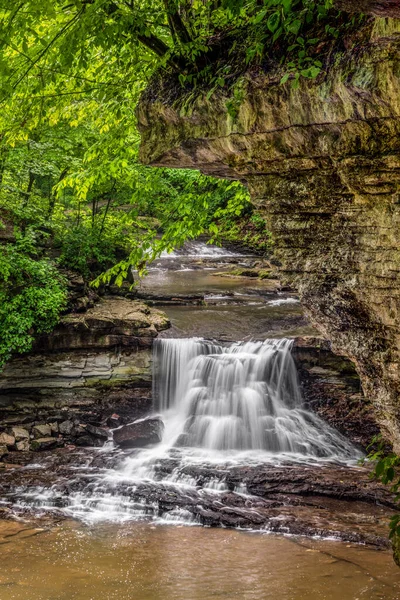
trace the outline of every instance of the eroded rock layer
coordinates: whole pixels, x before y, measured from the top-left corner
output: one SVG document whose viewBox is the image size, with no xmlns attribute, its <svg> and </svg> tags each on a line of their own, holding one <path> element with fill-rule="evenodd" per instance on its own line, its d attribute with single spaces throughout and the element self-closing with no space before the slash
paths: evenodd
<svg viewBox="0 0 400 600">
<path fill-rule="evenodd" d="M 170 324 L 163 313 L 140 302 L 110 296 L 102 299 L 86 312 L 66 315 L 51 335 L 42 337 L 36 345 L 35 352 L 10 361 L 0 375 L 0 458 L 11 450 L 41 450 L 70 443 L 86 446 L 103 445 L 107 438 L 109 429 L 145 415 L 152 410 L 151 387 L 151 348 L 153 339 Z"/>
<path fill-rule="evenodd" d="M 399 377 L 400 295 L 400 20 L 377 18 L 351 39 L 345 41 L 346 50 L 332 57 L 325 74 L 314 81 L 303 80 L 298 90 L 289 84 L 279 85 L 282 70 L 246 76 L 247 91 L 235 122 L 228 114 L 224 95 L 215 95 L 208 99 L 203 94 L 191 103 L 190 111 L 183 109 L 185 99 L 168 100 L 168 82 L 159 82 L 163 90 L 155 100 L 153 84 L 150 92 L 144 95 L 138 109 L 142 137 L 141 158 L 146 163 L 165 166 L 198 168 L 209 174 L 243 180 L 248 186 L 254 202 L 267 221 L 275 239 L 277 253 L 282 263 L 282 275 L 298 289 L 309 315 L 325 336 L 332 340 L 334 350 L 345 354 L 356 364 L 366 395 L 373 399 L 383 431 L 400 452 L 400 381 Z"/>
</svg>

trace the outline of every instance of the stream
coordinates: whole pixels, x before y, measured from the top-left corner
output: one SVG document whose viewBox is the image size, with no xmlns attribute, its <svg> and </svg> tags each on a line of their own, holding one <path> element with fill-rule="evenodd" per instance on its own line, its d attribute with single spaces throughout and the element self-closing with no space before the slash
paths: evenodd
<svg viewBox="0 0 400 600">
<path fill-rule="evenodd" d="M 312 411 L 303 399 L 292 352 L 293 336 L 316 335 L 304 316 L 296 295 L 280 288 L 275 280 L 229 276 L 233 267 L 252 268 L 260 259 L 245 253 L 210 246 L 201 241 L 188 243 L 182 250 L 160 257 L 140 285 L 140 293 L 167 313 L 173 326 L 155 340 L 153 351 L 153 421 L 160 431 L 161 441 L 143 449 L 116 449 L 111 439 L 102 449 L 77 449 L 72 452 L 38 456 L 38 462 L 21 468 L 18 487 L 6 483 L 10 473 L 2 475 L 3 495 L 0 506 L 11 512 L 16 521 L 0 521 L 3 570 L 0 576 L 0 600 L 92 600 L 100 598 L 125 600 L 208 600 L 219 598 L 303 600 L 400 599 L 400 575 L 385 541 L 391 499 L 370 480 L 368 472 L 358 464 L 364 453 Z"/>
</svg>

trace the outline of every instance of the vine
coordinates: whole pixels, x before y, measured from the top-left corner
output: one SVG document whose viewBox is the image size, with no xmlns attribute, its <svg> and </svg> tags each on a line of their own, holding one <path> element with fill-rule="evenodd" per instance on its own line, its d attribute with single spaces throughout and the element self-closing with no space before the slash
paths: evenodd
<svg viewBox="0 0 400 600">
<path fill-rule="evenodd" d="M 395 495 L 394 499 L 396 503 L 400 503 L 400 457 L 392 452 L 388 453 L 381 436 L 376 436 L 370 444 L 369 449 L 375 446 L 375 449 L 368 454 L 367 459 L 375 464 L 372 476 L 385 485 L 389 487 L 390 491 Z M 389 538 L 392 539 L 396 536 L 400 536 L 400 514 L 396 514 L 390 518 L 389 527 Z"/>
</svg>

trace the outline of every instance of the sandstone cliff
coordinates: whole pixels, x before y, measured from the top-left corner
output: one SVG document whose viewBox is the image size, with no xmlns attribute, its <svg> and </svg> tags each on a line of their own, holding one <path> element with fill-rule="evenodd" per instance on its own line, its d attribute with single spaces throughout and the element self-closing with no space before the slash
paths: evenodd
<svg viewBox="0 0 400 600">
<path fill-rule="evenodd" d="M 331 58 L 325 73 L 314 81 L 303 80 L 298 90 L 280 83 L 280 69 L 248 74 L 245 78 L 246 94 L 234 121 L 226 109 L 227 96 L 221 92 L 208 99 L 203 92 L 191 101 L 190 110 L 175 88 L 174 97 L 165 93 L 169 81 L 162 81 L 163 91 L 154 97 L 154 85 L 143 97 L 138 109 L 138 117 L 142 134 L 141 159 L 146 163 L 160 166 L 197 168 L 208 174 L 241 180 L 247 184 L 254 202 L 267 221 L 273 234 L 284 277 L 299 290 L 302 301 L 313 321 L 332 342 L 335 350 L 348 356 L 356 364 L 366 395 L 373 398 L 382 429 L 400 453 L 400 246 L 400 19 L 378 18 L 368 22 L 355 38 L 346 41 L 346 48 Z M 398 2 L 368 2 L 375 15 L 386 6 L 396 15 Z"/>
</svg>

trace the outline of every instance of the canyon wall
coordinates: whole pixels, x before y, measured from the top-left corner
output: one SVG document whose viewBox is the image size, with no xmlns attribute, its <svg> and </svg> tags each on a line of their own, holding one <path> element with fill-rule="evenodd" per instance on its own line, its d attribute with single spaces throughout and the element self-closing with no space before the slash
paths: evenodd
<svg viewBox="0 0 400 600">
<path fill-rule="evenodd" d="M 383 431 L 400 453 L 400 244 L 400 19 L 376 18 L 352 39 L 345 40 L 345 49 L 332 57 L 325 73 L 312 81 L 303 79 L 296 90 L 290 84 L 280 85 L 281 69 L 248 73 L 244 78 L 246 93 L 235 120 L 229 115 L 226 106 L 227 96 L 221 91 L 208 98 L 204 92 L 188 102 L 176 85 L 165 78 L 152 83 L 138 106 L 138 119 L 142 135 L 141 158 L 144 163 L 161 166 L 195 168 L 214 176 L 239 179 L 248 186 L 253 200 L 272 231 L 283 278 L 298 289 L 303 303 L 312 320 L 332 343 L 334 350 L 347 356 L 355 363 L 366 395 L 372 399 Z M 379 7 L 386 2 L 374 2 Z"/>
</svg>

